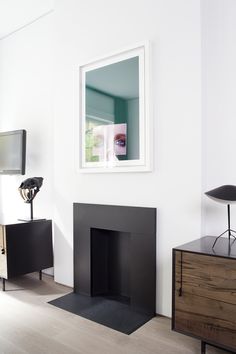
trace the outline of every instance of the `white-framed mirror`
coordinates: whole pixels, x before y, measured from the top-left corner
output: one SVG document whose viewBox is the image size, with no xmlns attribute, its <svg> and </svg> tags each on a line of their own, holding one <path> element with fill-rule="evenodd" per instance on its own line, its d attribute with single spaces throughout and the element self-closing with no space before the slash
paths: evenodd
<svg viewBox="0 0 236 354">
<path fill-rule="evenodd" d="M 117 172 L 150 171 L 151 126 L 149 104 L 149 44 L 143 44 L 96 61 L 80 66 L 80 118 L 79 122 L 80 138 L 80 156 L 79 167 L 81 172 Z"/>
</svg>

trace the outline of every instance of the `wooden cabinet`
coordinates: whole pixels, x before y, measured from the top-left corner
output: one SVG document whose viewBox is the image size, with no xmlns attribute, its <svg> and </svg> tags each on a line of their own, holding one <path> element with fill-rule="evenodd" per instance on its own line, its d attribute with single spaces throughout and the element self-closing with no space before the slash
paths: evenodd
<svg viewBox="0 0 236 354">
<path fill-rule="evenodd" d="M 42 271 L 42 270 L 53 266 L 52 232 L 52 224 L 51 220 L 37 220 L 39 221 L 27 222 L 5 223 L 0 223 L 0 276 L 3 280 L 12 278 L 21 275 L 37 271 Z"/>
<path fill-rule="evenodd" d="M 216 237 L 205 237 L 173 249 L 173 297 L 172 320 L 172 329 L 187 335 L 193 336 L 200 339 L 204 342 L 227 350 L 236 351 L 236 241 L 230 249 L 226 238 L 219 239 L 214 249 L 211 248 Z"/>
</svg>

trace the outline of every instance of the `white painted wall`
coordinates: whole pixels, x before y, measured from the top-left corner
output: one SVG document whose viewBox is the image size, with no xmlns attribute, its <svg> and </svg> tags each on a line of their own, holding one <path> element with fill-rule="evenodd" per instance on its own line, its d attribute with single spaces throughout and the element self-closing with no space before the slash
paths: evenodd
<svg viewBox="0 0 236 354">
<path fill-rule="evenodd" d="M 79 202 L 156 207 L 158 211 L 157 216 L 157 312 L 166 315 L 171 314 L 171 251 L 172 247 L 199 237 L 201 221 L 201 44 L 200 0 L 129 0 L 118 2 L 103 0 L 99 1 L 57 0 L 54 14 L 35 23 L 0 43 L 3 54 L 0 71 L 1 95 L 0 105 L 1 129 L 13 129 L 25 127 L 29 132 L 28 151 L 28 169 L 26 177 L 39 174 L 45 177 L 45 183 L 35 202 L 35 211 L 49 218 L 53 207 L 55 250 L 55 281 L 73 286 L 73 257 L 72 202 Z M 78 174 L 75 169 L 75 160 L 77 156 L 74 143 L 74 122 L 77 117 L 79 95 L 78 66 L 96 57 L 105 55 L 144 40 L 150 40 L 152 45 L 152 77 L 154 132 L 154 156 L 155 170 L 150 173 Z M 16 190 L 21 179 L 17 177 L 5 177 L 3 181 L 2 198 L 4 205 L 4 210 L 11 211 L 7 198 L 17 207 L 17 213 L 25 211 Z M 54 24 L 54 40 L 52 48 L 50 39 L 51 20 Z M 53 90 L 51 84 L 51 72 L 54 77 Z M 53 69 L 51 66 L 53 48 Z M 10 196 L 4 191 L 8 188 Z"/>
<path fill-rule="evenodd" d="M 25 26 L 27 23 L 31 23 L 41 16 L 53 10 L 54 4 L 54 0 L 6 0 L 0 0 L 0 40 L 15 31 Z"/>
<path fill-rule="evenodd" d="M 171 247 L 200 237 L 201 163 L 201 41 L 200 0 L 145 0 L 140 1 L 130 0 L 118 2 L 105 0 L 99 1 L 57 0 L 55 11 L 55 42 L 56 46 L 55 97 L 55 119 L 54 134 L 55 144 L 54 165 L 55 211 L 54 215 L 55 229 L 55 280 L 72 286 L 73 277 L 72 242 L 72 202 L 78 202 L 157 207 L 158 211 L 157 244 L 157 312 L 170 316 L 171 300 Z M 152 78 L 154 118 L 154 149 L 155 171 L 151 173 L 87 174 L 79 174 L 75 172 L 74 132 L 73 120 L 77 118 L 79 92 L 78 65 L 147 39 L 152 42 Z"/>
<path fill-rule="evenodd" d="M 1 188 L 0 192 L 1 208 L 5 215 L 17 218 L 22 217 L 30 217 L 30 212 L 29 205 L 24 203 L 20 196 L 18 189 L 21 182 L 28 177 L 43 176 L 45 180 L 41 190 L 38 194 L 34 201 L 34 217 L 41 217 L 52 218 L 53 206 L 52 201 L 53 179 L 53 159 L 52 100 L 52 35 L 52 15 L 49 15 L 16 33 L 0 42 L 1 57 L 0 62 L 0 127 L 1 131 L 20 129 L 27 129 L 27 143 L 26 176 L 0 176 L 0 182 Z"/>
<path fill-rule="evenodd" d="M 236 165 L 235 161 L 236 141 L 236 102 L 235 98 L 236 86 L 236 20 L 236 2 L 233 0 L 202 0 L 202 7 L 203 65 L 203 161 L 203 192 L 210 190 L 224 184 L 231 184 L 236 185 Z M 203 234 L 218 235 L 227 228 L 227 221 L 226 206 L 203 197 Z M 232 206 L 231 210 L 232 222 L 232 228 L 236 229 L 236 206 Z"/>
</svg>

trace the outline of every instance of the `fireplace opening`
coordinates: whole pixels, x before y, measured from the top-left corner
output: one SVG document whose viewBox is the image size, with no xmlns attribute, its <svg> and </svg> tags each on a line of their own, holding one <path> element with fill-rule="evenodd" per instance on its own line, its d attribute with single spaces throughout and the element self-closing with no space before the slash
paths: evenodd
<svg viewBox="0 0 236 354">
<path fill-rule="evenodd" d="M 130 243 L 131 233 L 103 229 L 91 228 L 91 296 L 101 296 L 125 303 L 130 304 Z"/>
</svg>

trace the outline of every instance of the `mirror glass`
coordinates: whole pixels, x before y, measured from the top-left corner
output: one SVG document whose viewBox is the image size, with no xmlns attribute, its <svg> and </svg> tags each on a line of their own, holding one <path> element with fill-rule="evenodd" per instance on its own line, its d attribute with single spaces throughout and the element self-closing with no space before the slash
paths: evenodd
<svg viewBox="0 0 236 354">
<path fill-rule="evenodd" d="M 85 136 L 86 162 L 107 162 L 139 159 L 139 56 L 131 58 L 86 72 L 86 117 Z"/>
</svg>

